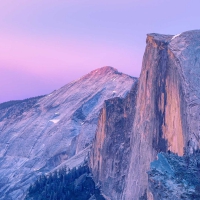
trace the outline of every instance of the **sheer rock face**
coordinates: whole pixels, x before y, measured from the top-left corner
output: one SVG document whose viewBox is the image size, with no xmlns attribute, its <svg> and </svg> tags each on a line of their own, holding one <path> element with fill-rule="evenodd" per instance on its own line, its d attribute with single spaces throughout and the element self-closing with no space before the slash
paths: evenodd
<svg viewBox="0 0 200 200">
<path fill-rule="evenodd" d="M 115 97 L 125 97 L 135 83 L 136 79 L 118 72 L 116 69 L 109 67 L 103 67 L 92 72 L 78 80 L 70 83 L 46 96 L 43 97 L 8 103 L 4 103 L 0 108 L 0 177 L 2 177 L 0 183 L 0 199 L 7 199 L 21 200 L 25 194 L 26 190 L 39 174 L 48 172 L 65 163 L 70 167 L 75 166 L 81 163 L 87 155 L 89 150 L 88 148 L 95 136 L 99 113 L 105 100 Z M 72 163 L 68 162 L 69 158 Z"/>
<path fill-rule="evenodd" d="M 147 44 L 143 60 L 143 65 L 141 75 L 139 79 L 136 100 L 132 105 L 134 109 L 132 114 L 128 116 L 129 126 L 133 128 L 129 132 L 125 125 L 120 129 L 114 124 L 118 122 L 118 117 L 122 116 L 118 110 L 123 107 L 118 101 L 113 103 L 115 108 L 111 111 L 112 117 L 108 118 L 110 112 L 109 107 L 105 105 L 101 117 L 94 146 L 91 165 L 96 181 L 101 184 L 104 195 L 109 199 L 115 199 L 135 200 L 143 198 L 152 199 L 160 199 L 155 195 L 159 194 L 153 189 L 157 188 L 156 183 L 148 182 L 148 177 L 147 172 L 150 168 L 150 164 L 156 157 L 159 152 L 165 152 L 169 150 L 183 157 L 184 151 L 190 154 L 200 148 L 200 111 L 200 31 L 189 31 L 178 35 L 173 36 L 154 34 L 147 35 Z M 122 150 L 116 147 L 123 143 L 130 134 L 130 150 L 128 145 Z M 116 140 L 119 130 L 122 134 L 124 129 L 127 134 L 124 138 Z M 119 163 L 118 167 L 119 171 L 116 171 L 111 164 L 116 162 Z M 119 154 L 126 155 L 121 161 L 115 156 Z M 130 160 L 129 167 L 122 165 Z M 165 188 L 168 197 L 170 198 L 170 191 Z M 121 182 L 117 180 L 120 177 Z M 119 176 L 123 175 L 123 178 Z"/>
<path fill-rule="evenodd" d="M 136 99 L 129 106 L 130 112 L 127 116 L 126 120 L 130 125 L 122 124 L 121 128 L 116 125 L 120 119 L 124 120 L 123 106 L 126 106 L 126 98 L 123 103 L 118 99 L 111 100 L 105 103 L 100 119 L 93 147 L 91 159 L 91 167 L 94 174 L 95 181 L 101 184 L 104 195 L 109 199 L 122 199 L 126 200 L 149 199 L 154 199 L 154 192 L 148 189 L 148 177 L 147 172 L 150 168 L 150 164 L 156 157 L 159 152 L 166 152 L 169 150 L 181 156 L 186 152 L 190 153 L 199 148 L 199 125 L 200 117 L 199 113 L 200 101 L 200 31 L 190 31 L 175 36 L 154 34 L 147 35 L 147 44 L 143 60 L 143 65 L 141 75 L 138 82 L 137 91 L 135 90 Z M 119 148 L 130 136 L 130 145 L 128 141 L 124 149 Z M 116 155 L 124 155 L 121 159 Z M 120 134 L 122 139 L 118 138 Z"/>
<path fill-rule="evenodd" d="M 105 101 L 103 108 L 101 112 L 98 125 L 95 139 L 93 145 L 90 158 L 90 167 L 92 171 L 95 182 L 101 185 L 101 189 L 104 196 L 108 199 L 117 200 L 121 199 L 124 187 L 129 164 L 130 156 L 130 134 L 132 129 L 133 121 L 135 110 L 135 100 L 137 85 L 137 81 L 130 92 L 125 99 L 119 98 L 115 98 Z"/>
<path fill-rule="evenodd" d="M 154 34 L 147 35 L 147 45 L 143 60 L 143 65 L 138 87 L 135 118 L 132 131 L 130 144 L 131 148 L 130 165 L 123 198 L 127 200 L 132 199 L 139 199 L 145 192 L 148 186 L 147 172 L 150 166 L 150 162 L 156 158 L 157 153 L 161 151 L 165 152 L 169 150 L 182 156 L 184 152 L 184 148 L 191 153 L 195 150 L 199 148 L 199 126 L 200 116 L 199 114 L 200 100 L 200 31 L 190 31 L 174 36 L 170 36 Z M 149 199 L 153 198 L 152 194 L 146 192 Z"/>
<path fill-rule="evenodd" d="M 200 117 L 199 113 L 200 105 L 200 30 L 192 31 L 185 32 L 177 36 L 173 39 L 169 45 L 169 47 L 174 56 L 177 60 L 178 69 L 181 76 L 182 85 L 184 93 L 184 96 L 183 96 L 185 103 L 182 107 L 182 123 L 185 125 L 183 129 L 184 131 L 184 146 L 186 147 L 188 146 L 189 153 L 193 153 L 193 151 L 200 148 Z M 185 119 L 184 117 L 185 114 Z"/>
</svg>

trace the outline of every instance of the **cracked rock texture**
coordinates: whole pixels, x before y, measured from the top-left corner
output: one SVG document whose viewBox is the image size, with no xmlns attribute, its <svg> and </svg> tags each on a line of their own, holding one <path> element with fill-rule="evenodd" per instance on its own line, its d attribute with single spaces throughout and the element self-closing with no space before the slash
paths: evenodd
<svg viewBox="0 0 200 200">
<path fill-rule="evenodd" d="M 169 199 L 172 200 L 183 199 L 192 200 L 196 200 L 200 199 L 200 152 L 190 155 L 186 155 L 181 157 L 172 153 L 169 154 L 165 153 L 158 153 L 158 160 L 152 162 L 150 167 L 150 171 L 148 172 L 149 182 L 149 189 L 151 193 L 154 200 L 165 200 Z"/>
<path fill-rule="evenodd" d="M 87 157 L 90 145 L 95 136 L 95 132 L 97 125 L 99 113 L 105 100 L 115 97 L 125 97 L 130 90 L 137 79 L 124 74 L 120 73 L 115 69 L 111 67 L 104 67 L 93 71 L 85 76 L 76 81 L 70 83 L 46 96 L 28 99 L 23 101 L 13 101 L 0 104 L 0 178 L 0 199 L 7 200 L 22 200 L 26 194 L 26 190 L 32 182 L 36 180 L 37 176 L 43 173 L 47 173 L 65 164 L 69 167 L 73 167 L 79 165 Z"/>
</svg>

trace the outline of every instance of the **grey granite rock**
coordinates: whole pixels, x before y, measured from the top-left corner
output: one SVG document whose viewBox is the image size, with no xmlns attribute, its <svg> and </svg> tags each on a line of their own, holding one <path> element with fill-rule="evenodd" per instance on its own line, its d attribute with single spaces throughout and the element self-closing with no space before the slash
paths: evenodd
<svg viewBox="0 0 200 200">
<path fill-rule="evenodd" d="M 150 167 L 150 171 L 148 172 L 149 182 L 149 189 L 151 193 L 154 200 L 175 200 L 179 199 L 196 200 L 200 199 L 200 153 L 195 153 L 191 155 L 186 155 L 181 157 L 172 153 L 158 153 L 158 159 L 152 162 Z"/>
</svg>

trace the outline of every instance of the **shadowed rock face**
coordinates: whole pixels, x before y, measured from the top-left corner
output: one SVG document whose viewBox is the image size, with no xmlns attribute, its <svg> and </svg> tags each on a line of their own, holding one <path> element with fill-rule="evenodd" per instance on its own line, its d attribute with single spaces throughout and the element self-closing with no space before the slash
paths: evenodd
<svg viewBox="0 0 200 200">
<path fill-rule="evenodd" d="M 185 149 L 191 152 L 195 149 L 199 148 L 199 130 L 198 125 L 199 117 L 199 98 L 200 84 L 199 80 L 200 76 L 200 31 L 189 31 L 176 36 L 170 36 L 154 34 L 147 35 L 147 45 L 143 60 L 143 65 L 138 87 L 135 118 L 131 138 L 131 153 L 130 166 L 126 183 L 126 187 L 123 198 L 128 200 L 131 199 L 137 199 L 144 194 L 148 186 L 147 173 L 150 166 L 150 162 L 155 159 L 157 153 L 161 151 L 165 152 L 169 150 L 182 156 Z M 147 193 L 148 198 L 151 199 L 151 194 Z M 195 125 L 195 119 L 197 120 Z"/>
<path fill-rule="evenodd" d="M 129 164 L 130 156 L 130 135 L 132 128 L 135 110 L 135 99 L 137 86 L 136 82 L 132 89 L 125 99 L 120 98 L 116 98 L 105 101 L 103 108 L 101 112 L 98 125 L 95 139 L 93 145 L 90 158 L 90 164 L 95 182 L 101 185 L 101 189 L 104 195 L 107 199 L 118 200 L 122 198 L 122 194 L 124 187 Z"/>
<path fill-rule="evenodd" d="M 34 98 L 23 101 L 9 102 L 0 105 L 0 177 L 2 177 L 0 183 L 0 199 L 6 200 L 11 199 L 15 200 L 23 198 L 29 185 L 36 179 L 39 174 L 48 172 L 60 166 L 65 164 L 70 168 L 79 165 L 87 157 L 90 145 L 95 136 L 99 113 L 105 100 L 115 97 L 125 97 L 132 87 L 136 79 L 124 74 L 120 73 L 115 69 L 111 67 L 103 67 L 92 72 L 76 81 L 70 83 L 46 96 L 38 98 Z"/>
</svg>

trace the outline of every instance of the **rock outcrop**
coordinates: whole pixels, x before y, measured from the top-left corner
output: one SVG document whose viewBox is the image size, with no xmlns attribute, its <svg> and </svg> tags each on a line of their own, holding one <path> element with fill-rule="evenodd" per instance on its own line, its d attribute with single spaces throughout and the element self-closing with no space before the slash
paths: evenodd
<svg viewBox="0 0 200 200">
<path fill-rule="evenodd" d="M 158 153 L 158 160 L 152 162 L 150 166 L 150 171 L 148 172 L 149 182 L 149 189 L 151 192 L 154 200 L 165 200 L 169 199 L 172 200 L 183 199 L 192 200 L 196 200 L 200 199 L 200 156 L 199 152 L 190 155 L 186 155 L 181 157 L 172 153 Z"/>
<path fill-rule="evenodd" d="M 199 112 L 200 86 L 199 82 L 200 76 L 200 31 L 190 31 L 175 36 L 171 36 L 155 34 L 149 34 L 147 37 L 147 45 L 143 60 L 143 65 L 138 87 L 135 118 L 131 138 L 131 153 L 130 166 L 126 183 L 126 188 L 124 194 L 124 199 L 139 199 L 147 190 L 147 197 L 151 199 L 152 194 L 148 192 L 148 183 L 147 172 L 150 166 L 150 162 L 156 158 L 157 153 L 162 152 L 170 151 L 182 156 L 185 150 L 192 152 L 199 147 L 199 127 L 198 122 L 200 117 Z"/>
<path fill-rule="evenodd" d="M 190 31 L 174 36 L 170 35 L 150 34 L 147 35 L 147 44 L 143 60 L 142 71 L 138 82 L 137 91 L 135 91 L 136 99 L 132 103 L 133 109 L 129 104 L 131 115 L 128 114 L 126 119 L 129 123 L 127 130 L 125 124 L 118 128 L 116 125 L 119 119 L 123 119 L 123 106 L 126 106 L 127 99 L 122 103 L 118 100 L 111 100 L 105 103 L 99 123 L 96 137 L 93 148 L 91 159 L 91 167 L 94 174 L 94 179 L 101 184 L 103 194 L 109 199 L 122 199 L 127 200 L 150 199 L 154 199 L 154 194 L 148 188 L 148 177 L 147 173 L 150 169 L 150 163 L 155 159 L 159 152 L 165 152 L 170 151 L 182 157 L 184 153 L 191 154 L 200 147 L 200 137 L 199 126 L 200 116 L 199 112 L 200 102 L 200 31 Z M 120 177 L 121 182 L 118 181 L 118 175 L 113 166 L 117 160 L 117 168 L 119 171 L 119 176 L 124 175 L 125 181 Z M 128 141 L 124 151 L 119 148 L 130 136 L 130 145 Z M 120 161 L 116 159 L 118 154 L 125 156 Z M 112 111 L 109 110 L 109 102 L 111 102 Z M 122 140 L 117 139 L 121 133 Z M 128 167 L 123 164 L 129 162 Z M 122 186 L 118 191 L 117 186 Z"/>
<path fill-rule="evenodd" d="M 26 190 L 29 186 L 40 174 L 47 173 L 57 168 L 61 165 L 66 165 L 71 168 L 81 164 L 87 156 L 91 143 L 95 136 L 99 113 L 105 100 L 115 97 L 125 97 L 130 90 L 137 79 L 120 73 L 115 69 L 111 67 L 103 67 L 92 72 L 78 80 L 70 83 L 46 96 L 19 101 L 8 102 L 0 105 L 0 176 L 2 177 L 0 181 L 0 199 L 8 200 L 11 199 L 22 199 L 26 193 Z"/>
<path fill-rule="evenodd" d="M 126 177 L 128 171 L 130 156 L 130 136 L 132 128 L 135 111 L 135 101 L 137 86 L 137 82 L 136 82 L 128 95 L 124 98 L 115 98 L 105 101 L 103 108 L 101 112 L 94 142 L 92 148 L 90 159 L 90 168 L 92 169 L 93 177 L 96 183 L 100 185 L 103 194 L 106 199 L 118 200 L 122 198 L 122 194 L 124 189 Z"/>
</svg>

